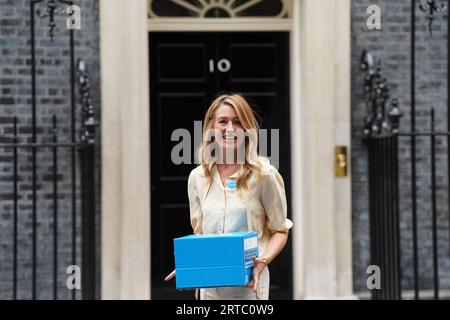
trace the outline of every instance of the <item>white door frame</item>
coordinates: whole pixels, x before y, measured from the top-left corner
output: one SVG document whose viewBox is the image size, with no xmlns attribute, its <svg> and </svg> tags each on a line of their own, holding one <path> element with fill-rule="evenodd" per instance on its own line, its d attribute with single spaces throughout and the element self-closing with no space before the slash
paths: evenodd
<svg viewBox="0 0 450 320">
<path fill-rule="evenodd" d="M 291 18 L 260 22 L 247 20 L 246 26 L 235 21 L 217 23 L 207 19 L 181 24 L 183 31 L 290 31 L 291 156 L 292 180 L 293 260 L 293 299 L 347 297 L 352 295 L 351 266 L 351 233 L 350 176 L 339 180 L 334 177 L 334 147 L 335 143 L 350 145 L 350 0 L 339 0 L 339 5 L 328 0 L 295 0 L 292 4 Z M 180 21 L 150 22 L 147 17 L 147 0 L 117 1 L 100 0 L 101 83 L 102 101 L 102 247 L 102 299 L 150 299 L 150 161 L 149 112 L 149 69 L 148 31 L 180 31 Z"/>
<path fill-rule="evenodd" d="M 296 115 L 291 117 L 291 147 L 301 145 L 301 134 L 298 134 L 298 129 L 301 128 L 300 121 L 301 113 L 297 111 L 300 110 L 300 104 L 301 90 L 294 90 L 291 88 L 300 88 L 300 49 L 300 38 L 299 29 L 293 28 L 294 22 L 299 28 L 299 14 L 294 14 L 293 18 L 243 18 L 221 19 L 193 18 L 170 18 L 148 19 L 148 29 L 151 38 L 151 32 L 267 32 L 284 31 L 290 33 L 289 49 L 290 63 L 290 99 L 291 101 L 290 112 Z M 292 252 L 293 272 L 293 297 L 300 297 L 298 288 L 302 288 L 301 283 L 302 279 L 293 271 L 301 269 L 301 264 L 295 265 L 298 260 L 295 256 L 295 252 Z M 301 194 L 301 188 L 300 183 L 302 179 L 301 171 L 292 169 L 291 186 L 292 194 Z M 299 153 L 300 147 L 295 150 L 291 150 L 292 155 L 291 160 L 291 167 L 300 158 L 293 155 Z M 292 217 L 294 221 L 299 220 L 299 215 L 295 215 L 294 212 L 299 212 L 297 203 L 296 210 L 294 210 L 294 201 L 292 201 L 293 212 Z M 293 5 L 297 9 L 298 5 Z"/>
</svg>

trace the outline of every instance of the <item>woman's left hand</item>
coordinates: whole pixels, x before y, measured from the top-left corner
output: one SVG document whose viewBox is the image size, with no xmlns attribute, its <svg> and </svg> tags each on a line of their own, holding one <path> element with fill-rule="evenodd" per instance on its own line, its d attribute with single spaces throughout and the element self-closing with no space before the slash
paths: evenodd
<svg viewBox="0 0 450 320">
<path fill-rule="evenodd" d="M 268 260 L 264 258 L 261 258 L 253 257 L 254 266 L 253 271 L 252 279 L 249 284 L 244 287 L 248 288 L 252 288 L 255 293 L 257 293 L 257 291 L 259 279 L 260 274 L 264 268 L 268 265 Z"/>
</svg>

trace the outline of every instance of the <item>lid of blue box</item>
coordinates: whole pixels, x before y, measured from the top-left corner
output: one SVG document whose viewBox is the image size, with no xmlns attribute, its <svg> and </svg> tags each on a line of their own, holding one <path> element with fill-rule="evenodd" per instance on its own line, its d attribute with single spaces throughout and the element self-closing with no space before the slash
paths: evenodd
<svg viewBox="0 0 450 320">
<path fill-rule="evenodd" d="M 174 239 L 176 268 L 225 266 L 242 265 L 245 259 L 244 239 L 257 237 L 257 232 L 238 232 L 236 233 L 212 234 L 192 235 Z"/>
<path fill-rule="evenodd" d="M 225 233 L 215 234 L 204 234 L 190 235 L 178 238 L 175 238 L 175 240 L 181 239 L 198 238 L 209 238 L 226 237 L 230 237 L 245 238 L 257 236 L 257 232 L 253 231 L 244 231 L 242 232 Z"/>
</svg>

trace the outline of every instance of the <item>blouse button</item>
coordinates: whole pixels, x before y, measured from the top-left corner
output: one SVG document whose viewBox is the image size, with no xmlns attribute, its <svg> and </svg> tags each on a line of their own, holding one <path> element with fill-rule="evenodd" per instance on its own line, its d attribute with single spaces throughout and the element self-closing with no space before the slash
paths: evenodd
<svg viewBox="0 0 450 320">
<path fill-rule="evenodd" d="M 226 185 L 228 190 L 232 190 L 236 189 L 236 182 L 232 180 L 227 180 Z"/>
</svg>

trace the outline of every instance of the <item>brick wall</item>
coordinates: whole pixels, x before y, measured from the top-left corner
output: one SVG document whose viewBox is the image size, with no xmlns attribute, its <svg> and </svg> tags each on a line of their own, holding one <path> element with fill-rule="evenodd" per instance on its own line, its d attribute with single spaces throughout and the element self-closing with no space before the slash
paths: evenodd
<svg viewBox="0 0 450 320">
<path fill-rule="evenodd" d="M 382 59 L 382 73 L 388 80 L 392 96 L 397 96 L 404 116 L 401 120 L 401 131 L 410 131 L 411 89 L 411 1 L 407 0 L 373 1 L 365 0 L 352 0 L 352 160 L 353 252 L 353 271 L 354 289 L 358 292 L 368 292 L 366 285 L 366 269 L 370 262 L 369 219 L 368 210 L 368 173 L 367 150 L 362 140 L 362 129 L 365 112 L 364 97 L 362 93 L 363 73 L 359 69 L 359 60 L 363 48 L 370 50 L 376 58 Z M 434 106 L 436 115 L 436 130 L 447 131 L 447 12 L 438 14 L 434 22 L 432 39 L 428 35 L 426 14 L 416 7 L 416 78 L 416 129 L 420 131 L 430 131 L 430 107 Z M 432 289 L 432 261 L 431 208 L 430 142 L 428 138 L 417 138 L 417 198 L 419 265 L 420 289 Z M 409 138 L 401 138 L 399 155 L 400 167 L 400 200 L 402 284 L 404 290 L 413 289 L 413 271 L 411 199 L 411 150 Z M 437 143 L 437 200 L 438 218 L 439 276 L 441 288 L 450 288 L 450 280 L 449 249 L 447 139 L 438 138 Z M 381 30 L 369 30 L 366 25 L 368 5 L 377 4 L 381 9 Z"/>
<path fill-rule="evenodd" d="M 0 0 L 0 143 L 11 142 L 13 117 L 17 115 L 19 142 L 31 142 L 31 53 L 30 0 Z M 66 26 L 65 16 L 57 15 L 55 19 L 56 26 L 53 43 L 48 36 L 48 19 L 35 16 L 36 72 L 36 96 L 37 142 L 50 142 L 52 137 L 52 116 L 56 114 L 58 143 L 71 141 L 70 90 L 70 63 L 69 32 Z M 37 299 L 53 299 L 53 199 L 52 179 L 53 166 L 51 149 L 40 149 L 37 153 L 37 290 Z M 19 181 L 18 186 L 18 299 L 31 299 L 32 215 L 32 176 L 31 153 L 29 149 L 19 149 L 18 154 Z M 57 251 L 58 299 L 71 299 L 71 291 L 66 288 L 66 267 L 72 264 L 72 201 L 71 150 L 66 148 L 58 150 L 58 244 Z M 0 148 L 0 299 L 12 299 L 12 265 L 13 208 L 12 149 Z M 99 116 L 99 45 L 98 0 L 79 0 L 74 2 L 81 7 L 81 30 L 75 30 L 75 60 L 82 57 L 88 66 L 91 83 L 91 94 L 96 111 Z M 81 266 L 80 245 L 80 204 L 79 171 L 77 168 L 76 185 L 76 264 Z M 81 112 L 76 95 L 76 136 L 78 140 Z M 43 1 L 35 7 L 45 9 L 47 1 Z M 99 189 L 99 169 L 97 161 L 97 192 Z M 57 1 L 58 8 L 66 7 Z M 97 156 L 98 161 L 100 153 L 98 149 Z M 93 246 L 99 247 L 98 241 Z M 97 203 L 97 220 L 99 208 Z M 81 297 L 78 291 L 76 297 Z"/>
</svg>

